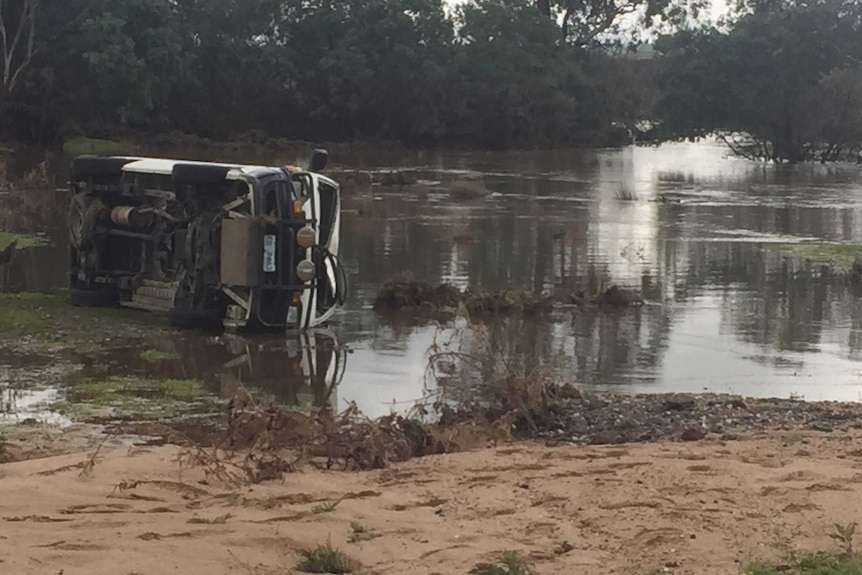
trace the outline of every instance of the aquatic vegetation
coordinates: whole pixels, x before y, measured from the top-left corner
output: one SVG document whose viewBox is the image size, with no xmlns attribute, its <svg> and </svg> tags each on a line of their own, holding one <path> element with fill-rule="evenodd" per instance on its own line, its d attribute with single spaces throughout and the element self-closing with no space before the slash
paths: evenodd
<svg viewBox="0 0 862 575">
<path fill-rule="evenodd" d="M 100 155 L 113 155 L 127 153 L 133 146 L 128 143 L 104 139 L 81 137 L 66 141 L 63 145 L 63 151 L 68 154 L 73 155 L 91 154 Z"/>
<path fill-rule="evenodd" d="M 106 342 L 116 343 L 125 339 L 136 339 L 146 334 L 158 333 L 163 329 L 156 314 L 139 313 L 129 309 L 81 308 L 71 306 L 64 292 L 55 294 L 25 293 L 0 293 L 0 347 L 14 346 L 17 350 L 42 351 L 52 351 L 73 347 L 79 351 L 103 348 Z"/>
<path fill-rule="evenodd" d="M 206 401 L 207 395 L 200 382 L 195 380 L 151 379 L 133 377 L 109 378 L 104 381 L 86 381 L 70 385 L 66 390 L 66 400 L 50 406 L 52 410 L 79 420 L 86 421 L 106 415 L 130 418 L 161 418 L 174 416 L 200 409 L 200 405 Z"/>
<path fill-rule="evenodd" d="M 807 242 L 795 244 L 766 244 L 766 251 L 778 254 L 788 257 L 795 258 L 827 266 L 840 273 L 849 273 L 857 271 L 862 265 L 862 245 L 825 243 L 811 243 Z"/>
<path fill-rule="evenodd" d="M 153 349 L 146 349 L 139 354 L 139 357 L 144 360 L 151 363 L 157 363 L 163 361 L 179 359 L 176 353 Z"/>
<path fill-rule="evenodd" d="M 22 234 L 18 234 L 0 231 L 0 251 L 5 249 L 14 242 L 17 249 L 24 249 L 48 244 L 49 242 L 44 238 L 38 236 Z"/>
</svg>

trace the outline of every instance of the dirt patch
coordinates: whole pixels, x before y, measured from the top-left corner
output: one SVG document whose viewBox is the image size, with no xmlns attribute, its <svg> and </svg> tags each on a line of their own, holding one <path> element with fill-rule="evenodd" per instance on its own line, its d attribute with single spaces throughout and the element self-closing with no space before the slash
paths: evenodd
<svg viewBox="0 0 862 575">
<path fill-rule="evenodd" d="M 752 559 L 773 559 L 792 549 L 834 550 L 833 526 L 862 519 L 857 509 L 846 504 L 862 493 L 862 484 L 845 482 L 856 473 L 857 460 L 846 455 L 859 435 L 814 433 L 776 435 L 724 445 L 716 441 L 687 445 L 661 443 L 629 446 L 625 451 L 595 446 L 548 446 L 531 443 L 412 460 L 384 470 L 353 473 L 309 469 L 286 482 L 266 481 L 249 490 L 237 490 L 196 468 L 177 468 L 181 448 L 105 449 L 87 478 L 74 465 L 89 458 L 87 453 L 0 466 L 0 497 L 5 503 L 1 523 L 7 523 L 0 558 L 4 573 L 57 572 L 70 566 L 94 575 L 119 573 L 129 564 L 142 574 L 169 569 L 189 574 L 272 573 L 295 570 L 305 551 L 329 544 L 370 572 L 396 574 L 468 573 L 478 562 L 494 563 L 508 550 L 533 562 L 537 575 L 665 572 L 683 575 L 724 575 L 737 572 Z M 808 481 L 786 491 L 782 479 L 790 470 L 818 476 L 817 484 L 844 484 L 849 491 L 810 490 Z M 784 470 L 750 465 L 747 461 L 767 453 L 788 462 Z M 709 476 L 689 471 L 694 458 L 716 471 Z M 394 473 L 424 480 L 391 482 Z M 813 455 L 795 456 L 802 442 Z M 472 480 L 488 474 L 493 469 L 494 482 Z M 375 493 L 375 497 L 344 497 L 356 493 Z M 783 487 L 764 496 L 763 486 Z M 44 476 L 43 471 L 63 468 L 67 471 Z"/>
</svg>

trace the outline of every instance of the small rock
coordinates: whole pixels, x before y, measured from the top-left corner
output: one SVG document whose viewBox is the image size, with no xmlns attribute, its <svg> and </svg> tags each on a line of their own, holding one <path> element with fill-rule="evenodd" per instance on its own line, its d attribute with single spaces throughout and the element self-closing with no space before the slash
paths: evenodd
<svg viewBox="0 0 862 575">
<path fill-rule="evenodd" d="M 831 432 L 833 431 L 833 427 L 829 426 L 828 424 L 817 422 L 812 425 L 812 429 L 823 432 Z"/>
<path fill-rule="evenodd" d="M 686 394 L 676 394 L 666 399 L 664 405 L 666 410 L 673 411 L 683 411 L 691 409 L 695 406 L 695 399 L 693 396 Z"/>
<path fill-rule="evenodd" d="M 619 437 L 614 432 L 610 431 L 601 431 L 592 437 L 588 444 L 595 445 L 603 445 L 619 443 Z"/>
<path fill-rule="evenodd" d="M 707 434 L 706 430 L 697 428 L 689 427 L 684 430 L 681 435 L 681 439 L 684 441 L 698 441 L 703 439 Z"/>
<path fill-rule="evenodd" d="M 680 564 L 676 561 L 669 561 L 665 563 L 665 567 L 666 567 L 670 569 L 678 568 Z"/>
</svg>

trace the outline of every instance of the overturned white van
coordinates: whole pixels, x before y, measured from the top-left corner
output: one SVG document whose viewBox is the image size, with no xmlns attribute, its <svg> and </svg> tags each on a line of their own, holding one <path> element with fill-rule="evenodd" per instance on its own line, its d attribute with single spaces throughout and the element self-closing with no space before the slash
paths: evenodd
<svg viewBox="0 0 862 575">
<path fill-rule="evenodd" d="M 176 327 L 242 330 L 269 328 L 305 330 L 323 324 L 345 300 L 347 286 L 346 275 L 338 257 L 340 234 L 341 203 L 339 183 L 319 173 L 326 167 L 327 151 L 316 149 L 307 168 L 261 166 L 125 156 L 78 156 L 72 161 L 70 183 L 71 202 L 69 216 L 71 304 L 82 306 L 124 306 L 167 313 L 169 322 Z"/>
</svg>

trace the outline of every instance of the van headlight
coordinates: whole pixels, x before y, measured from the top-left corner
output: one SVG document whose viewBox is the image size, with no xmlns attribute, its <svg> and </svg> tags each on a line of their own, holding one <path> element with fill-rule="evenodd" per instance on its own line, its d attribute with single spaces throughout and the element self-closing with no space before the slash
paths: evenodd
<svg viewBox="0 0 862 575">
<path fill-rule="evenodd" d="M 297 265 L 296 272 L 299 279 L 304 282 L 309 281 L 315 277 L 316 269 L 314 263 L 308 260 L 303 260 Z"/>
<path fill-rule="evenodd" d="M 308 225 L 307 225 L 298 230 L 296 236 L 296 240 L 299 246 L 306 249 L 310 248 L 315 245 L 316 235 L 315 229 Z"/>
</svg>

